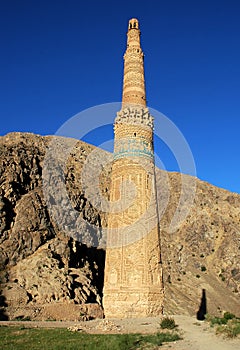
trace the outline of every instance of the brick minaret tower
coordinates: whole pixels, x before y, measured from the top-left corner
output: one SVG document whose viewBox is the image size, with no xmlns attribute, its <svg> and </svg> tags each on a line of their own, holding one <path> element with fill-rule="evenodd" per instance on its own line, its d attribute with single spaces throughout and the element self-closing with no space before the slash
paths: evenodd
<svg viewBox="0 0 240 350">
<path fill-rule="evenodd" d="M 111 206 L 108 221 L 108 226 L 103 303 L 105 317 L 140 317 L 161 315 L 163 307 L 163 294 L 162 271 L 160 252 L 159 224 L 155 182 L 155 171 L 153 147 L 153 119 L 146 105 L 144 74 L 143 54 L 140 44 L 140 35 L 139 24 L 136 19 L 130 19 L 127 36 L 127 48 L 124 57 L 124 79 L 123 84 L 122 107 L 117 114 L 114 125 L 115 138 L 114 147 L 114 159 L 112 170 L 110 196 Z"/>
</svg>

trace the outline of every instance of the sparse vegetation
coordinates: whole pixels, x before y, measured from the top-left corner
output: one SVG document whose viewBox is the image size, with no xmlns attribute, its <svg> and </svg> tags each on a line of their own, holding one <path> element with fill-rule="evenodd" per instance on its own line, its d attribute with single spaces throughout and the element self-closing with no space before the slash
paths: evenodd
<svg viewBox="0 0 240 350">
<path fill-rule="evenodd" d="M 223 282 L 224 280 L 225 282 L 225 276 L 223 276 L 220 272 L 219 276 Z"/>
<path fill-rule="evenodd" d="M 201 266 L 201 271 L 204 272 L 207 270 L 205 266 Z"/>
<path fill-rule="evenodd" d="M 17 321 L 30 321 L 31 320 L 30 316 L 25 316 L 27 317 L 21 316 L 16 317 L 14 320 Z"/>
<path fill-rule="evenodd" d="M 160 327 L 163 329 L 173 329 L 177 327 L 177 326 L 174 319 L 170 317 L 165 317 L 165 319 L 164 317 L 160 323 Z"/>
<path fill-rule="evenodd" d="M 208 316 L 207 314 L 206 319 L 210 324 L 211 328 L 212 327 L 216 325 L 220 325 L 228 323 L 227 322 L 227 320 L 225 318 L 217 317 L 209 315 Z"/>
<path fill-rule="evenodd" d="M 52 322 L 57 320 L 54 318 L 47 318 L 46 321 L 52 321 Z"/>
<path fill-rule="evenodd" d="M 240 335 L 240 320 L 234 319 L 233 320 L 229 320 L 226 325 L 219 325 L 216 329 L 216 334 L 222 334 L 226 336 L 228 338 L 232 338 L 237 336 Z"/>
<path fill-rule="evenodd" d="M 228 320 L 236 318 L 237 317 L 233 314 L 229 312 L 225 312 L 223 317 L 225 317 L 223 318 Z"/>
<path fill-rule="evenodd" d="M 240 318 L 236 317 L 233 313 L 225 312 L 223 316 L 224 317 L 217 317 L 209 315 L 206 316 L 206 320 L 210 323 L 211 327 L 215 327 L 216 325 L 216 334 L 221 334 L 227 337 L 228 338 L 232 338 L 237 336 L 240 335 Z"/>
<path fill-rule="evenodd" d="M 124 350 L 129 349 L 133 350 L 142 348 L 153 349 L 165 342 L 175 341 L 180 339 L 179 335 L 175 332 L 161 332 L 149 335 L 133 334 L 89 334 L 77 332 L 70 332 L 66 329 L 48 329 L 17 327 L 11 327 L 1 326 L 0 331 L 1 347 L 6 350 L 14 349 L 19 350 L 23 349 L 40 350 L 44 349 L 59 350 L 79 350 L 80 348 L 86 350 Z"/>
</svg>

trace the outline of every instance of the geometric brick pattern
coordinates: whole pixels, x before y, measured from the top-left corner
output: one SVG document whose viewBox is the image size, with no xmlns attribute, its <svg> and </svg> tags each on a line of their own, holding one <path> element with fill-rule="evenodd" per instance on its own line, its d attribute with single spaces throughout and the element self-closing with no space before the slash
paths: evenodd
<svg viewBox="0 0 240 350">
<path fill-rule="evenodd" d="M 124 58 L 124 78 L 122 108 L 117 114 L 114 125 L 114 160 L 112 168 L 110 195 L 110 211 L 108 219 L 108 227 L 105 269 L 103 304 L 105 317 L 143 317 L 161 315 L 163 308 L 163 299 L 164 295 L 162 277 L 159 220 L 158 216 L 155 177 L 155 169 L 153 147 L 153 118 L 150 114 L 146 105 L 144 75 L 143 54 L 140 45 L 140 34 L 139 25 L 136 19 L 129 20 L 127 48 Z"/>
</svg>

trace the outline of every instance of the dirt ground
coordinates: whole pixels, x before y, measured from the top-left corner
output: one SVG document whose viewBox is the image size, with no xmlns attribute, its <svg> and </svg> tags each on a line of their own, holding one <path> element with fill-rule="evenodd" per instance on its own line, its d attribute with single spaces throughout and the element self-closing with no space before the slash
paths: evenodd
<svg viewBox="0 0 240 350">
<path fill-rule="evenodd" d="M 15 325 L 24 324 L 25 327 L 61 328 L 69 328 L 73 330 L 86 332 L 89 333 L 99 333 L 103 334 L 116 333 L 154 333 L 161 329 L 159 328 L 160 318 L 143 318 L 141 319 L 100 319 L 82 322 L 58 321 L 1 321 L 0 325 Z M 173 317 L 179 329 L 181 335 L 183 339 L 178 341 L 164 344 L 160 349 L 183 350 L 240 350 L 240 338 L 230 339 L 225 339 L 221 336 L 217 336 L 212 328 L 205 322 L 197 321 L 195 317 L 179 315 L 174 315 Z"/>
</svg>

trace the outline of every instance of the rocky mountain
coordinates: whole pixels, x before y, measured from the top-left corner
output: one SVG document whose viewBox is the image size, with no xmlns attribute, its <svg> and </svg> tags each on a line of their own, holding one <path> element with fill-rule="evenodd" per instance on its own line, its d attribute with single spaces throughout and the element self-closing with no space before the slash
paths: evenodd
<svg viewBox="0 0 240 350">
<path fill-rule="evenodd" d="M 0 306 L 0 318 L 65 319 L 77 320 L 104 316 L 101 304 L 102 296 L 107 219 L 107 203 L 109 191 L 111 164 L 111 155 L 90 145 L 80 141 L 60 137 L 42 136 L 26 133 L 12 133 L 0 138 L 0 281 L 1 285 Z M 207 308 L 210 313 L 218 314 L 225 310 L 240 315 L 240 195 L 216 187 L 192 177 L 176 173 L 169 173 L 156 169 L 161 235 L 163 272 L 165 288 L 165 313 L 178 313 L 195 314 L 200 304 L 203 288 L 206 292 Z"/>
</svg>

